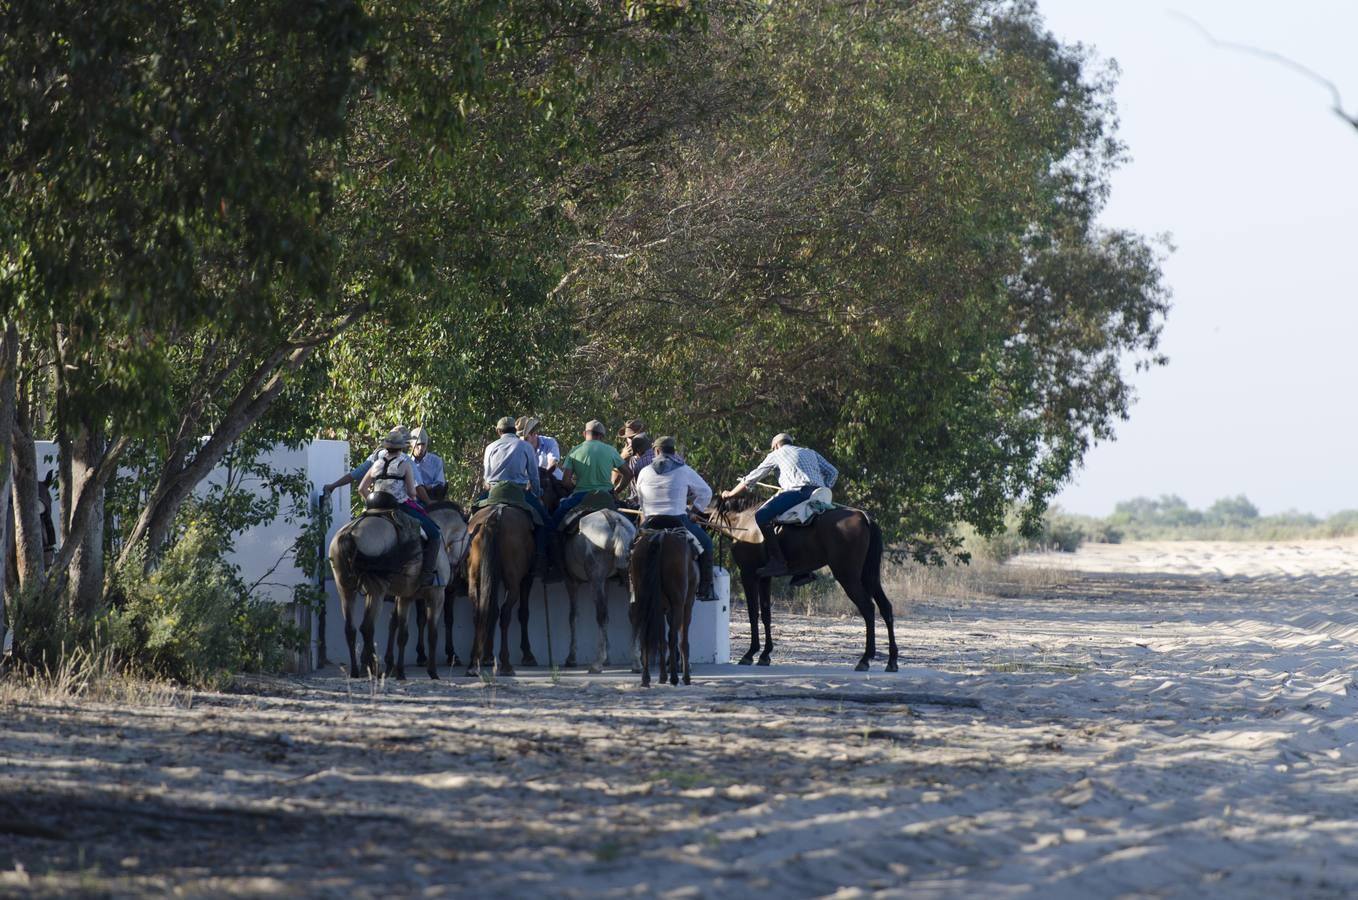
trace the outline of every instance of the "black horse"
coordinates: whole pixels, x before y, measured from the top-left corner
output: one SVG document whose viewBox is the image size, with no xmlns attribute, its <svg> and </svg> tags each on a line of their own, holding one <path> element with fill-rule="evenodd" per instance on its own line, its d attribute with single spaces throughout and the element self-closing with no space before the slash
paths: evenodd
<svg viewBox="0 0 1358 900">
<path fill-rule="evenodd" d="M 838 506 L 817 516 L 809 525 L 784 528 L 778 540 L 792 572 L 808 573 L 827 566 L 865 621 L 866 646 L 855 670 L 866 671 L 876 654 L 874 601 L 888 631 L 889 649 L 886 672 L 898 671 L 898 651 L 894 630 L 894 611 L 881 583 L 883 544 L 879 526 L 862 510 Z M 759 498 L 744 496 L 727 500 L 717 499 L 707 512 L 707 526 L 733 538 L 732 556 L 740 571 L 751 627 L 751 646 L 739 664 L 750 665 L 758 654 L 758 665 L 769 665 L 773 645 L 771 630 L 770 578 L 757 576 L 756 571 L 766 563 L 766 552 L 754 518 Z M 759 619 L 763 618 L 764 644 L 761 653 Z"/>
</svg>

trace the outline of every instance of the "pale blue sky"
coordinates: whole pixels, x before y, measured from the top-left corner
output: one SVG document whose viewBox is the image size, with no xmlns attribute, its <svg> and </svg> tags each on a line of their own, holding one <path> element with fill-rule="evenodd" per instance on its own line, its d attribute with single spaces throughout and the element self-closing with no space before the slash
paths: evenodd
<svg viewBox="0 0 1358 900">
<path fill-rule="evenodd" d="M 1354 303 L 1354 263 L 1358 256 L 1358 132 L 1331 113 L 1328 91 L 1284 68 L 1253 57 L 1214 48 L 1169 10 L 1185 12 L 1220 38 L 1265 47 L 1316 69 L 1338 85 L 1351 111 L 1358 111 L 1358 57 L 1351 45 L 1358 28 L 1358 0 L 1296 0 L 1287 4 L 1257 0 L 1173 0 L 1171 5 L 1120 0 L 1038 0 L 1049 27 L 1064 41 L 1088 44 L 1121 67 L 1117 97 L 1124 139 L 1134 160 L 1116 175 L 1104 223 L 1148 233 L 1170 232 L 1178 248 L 1165 267 L 1175 297 L 1162 344 L 1171 364 L 1134 378 L 1140 398 L 1115 442 L 1096 447 L 1057 502 L 1071 511 L 1105 515 L 1119 499 L 1175 492 L 1199 507 L 1223 496 L 1245 493 L 1267 513 L 1296 508 L 1323 514 L 1358 505 L 1358 428 L 1353 407 L 1358 305 Z"/>
</svg>

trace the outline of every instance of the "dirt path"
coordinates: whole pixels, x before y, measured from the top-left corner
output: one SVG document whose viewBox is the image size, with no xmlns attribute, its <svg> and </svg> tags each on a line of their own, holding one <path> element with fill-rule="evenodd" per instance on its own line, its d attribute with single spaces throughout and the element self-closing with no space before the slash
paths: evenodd
<svg viewBox="0 0 1358 900">
<path fill-rule="evenodd" d="M 1318 565 L 1325 575 L 1071 572 L 1061 585 L 1023 598 L 921 602 L 902 614 L 903 672 L 852 674 L 861 628 L 850 620 L 780 616 L 773 669 L 708 669 L 690 688 L 640 690 L 630 676 L 531 678 L 488 684 L 458 678 L 381 687 L 329 677 L 261 683 L 248 693 L 195 695 L 191 707 L 112 708 L 88 703 L 0 704 L 0 895 L 167 892 L 197 895 L 749 896 L 882 895 L 1071 897 L 1142 895 L 1342 896 L 1358 885 L 1358 736 L 1353 678 L 1358 630 L 1358 577 Z"/>
</svg>

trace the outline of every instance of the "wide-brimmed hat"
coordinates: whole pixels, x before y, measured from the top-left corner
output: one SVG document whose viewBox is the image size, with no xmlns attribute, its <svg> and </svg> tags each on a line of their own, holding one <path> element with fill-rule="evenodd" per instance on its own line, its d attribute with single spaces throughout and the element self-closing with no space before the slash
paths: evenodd
<svg viewBox="0 0 1358 900">
<path fill-rule="evenodd" d="M 602 422 L 598 420 L 590 420 L 585 424 L 584 429 L 585 432 L 592 435 L 601 435 L 606 434 L 606 428 Z"/>
<path fill-rule="evenodd" d="M 411 442 L 420 445 L 428 445 L 430 442 L 430 437 L 428 431 L 422 426 L 414 429 L 410 435 Z"/>
<path fill-rule="evenodd" d="M 520 417 L 515 423 L 518 433 L 522 436 L 527 436 L 538 430 L 542 426 L 539 419 L 530 415 L 526 415 Z"/>
<path fill-rule="evenodd" d="M 642 420 L 636 419 L 631 419 L 626 421 L 621 431 L 617 432 L 619 437 L 631 437 L 637 434 L 644 433 L 646 429 Z"/>
<path fill-rule="evenodd" d="M 404 450 L 410 442 L 410 436 L 403 427 L 397 427 L 390 432 L 382 442 L 384 447 Z"/>
<path fill-rule="evenodd" d="M 515 430 L 515 422 L 513 418 L 506 416 L 501 418 L 497 421 L 496 428 L 497 430 L 503 432 L 510 432 Z"/>
<path fill-rule="evenodd" d="M 783 432 L 776 435 L 772 438 L 770 445 L 770 449 L 777 449 L 782 443 L 790 444 L 794 443 L 793 437 L 788 433 Z"/>
</svg>

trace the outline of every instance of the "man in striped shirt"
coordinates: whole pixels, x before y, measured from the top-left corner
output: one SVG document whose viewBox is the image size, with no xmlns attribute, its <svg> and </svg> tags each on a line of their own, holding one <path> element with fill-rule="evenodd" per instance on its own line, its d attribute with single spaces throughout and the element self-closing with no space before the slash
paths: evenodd
<svg viewBox="0 0 1358 900">
<path fill-rule="evenodd" d="M 756 482 L 777 471 L 779 491 L 756 512 L 755 518 L 764 538 L 768 561 L 757 573 L 760 577 L 776 577 L 790 574 L 780 546 L 773 532 L 773 520 L 786 511 L 809 499 L 815 489 L 821 487 L 833 487 L 838 475 L 838 470 L 816 451 L 796 446 L 791 435 L 782 432 L 773 438 L 769 455 L 733 489 L 723 492 L 723 497 L 728 499 L 746 493 Z"/>
</svg>

